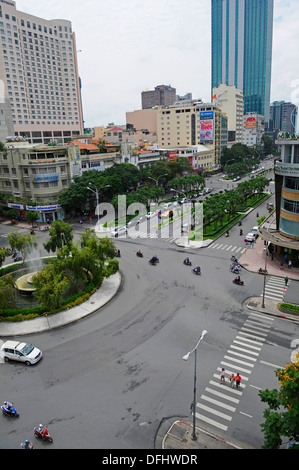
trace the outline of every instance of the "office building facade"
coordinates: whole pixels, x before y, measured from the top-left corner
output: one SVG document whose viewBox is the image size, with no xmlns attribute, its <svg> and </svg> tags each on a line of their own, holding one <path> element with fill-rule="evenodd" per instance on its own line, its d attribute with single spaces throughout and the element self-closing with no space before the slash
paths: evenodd
<svg viewBox="0 0 299 470">
<path fill-rule="evenodd" d="M 243 92 L 232 85 L 219 84 L 221 85 L 213 89 L 213 97 L 216 96 L 213 100 L 213 104 L 221 109 L 221 111 L 227 115 L 227 119 L 228 139 L 227 145 L 231 146 L 237 143 L 242 143 L 243 139 L 243 125 L 244 107 L 244 103 Z"/>
<path fill-rule="evenodd" d="M 154 90 L 144 91 L 142 92 L 141 97 L 142 105 L 142 109 L 149 109 L 155 106 L 164 106 L 162 105 L 168 106 L 173 104 L 176 100 L 176 89 L 170 86 L 162 85 L 158 85 L 160 86 L 156 86 Z"/>
<path fill-rule="evenodd" d="M 10 0 L 0 0 L 0 81 L 4 85 L 5 95 L 9 96 L 15 135 L 22 135 L 31 143 L 47 143 L 54 141 L 60 144 L 72 140 L 73 136 L 83 134 L 83 118 L 81 94 L 81 86 L 78 70 L 76 41 L 71 22 L 64 20 L 45 20 L 17 10 L 15 2 Z"/>
<path fill-rule="evenodd" d="M 292 135 L 296 133 L 297 117 L 298 112 L 298 108 L 296 105 L 289 102 L 281 101 L 274 101 L 270 107 L 270 117 L 268 130 L 272 132 L 277 131 L 286 132 Z"/>
<path fill-rule="evenodd" d="M 174 148 L 198 145 L 204 145 L 209 149 L 213 149 L 214 155 L 213 168 L 220 164 L 221 150 L 224 144 L 223 139 L 223 135 L 227 135 L 227 126 L 225 134 L 223 127 L 225 124 L 222 119 L 223 114 L 219 108 L 210 103 L 205 103 L 194 100 L 185 104 L 179 102 L 171 106 L 162 106 L 158 108 L 157 119 L 157 126 L 158 144 L 160 148 Z"/>
<path fill-rule="evenodd" d="M 273 12 L 273 0 L 212 0 L 212 84 L 211 89 L 218 87 L 221 83 L 234 86 L 244 92 L 244 112 L 254 112 L 265 117 L 265 122 L 269 122 L 272 50 Z"/>
</svg>

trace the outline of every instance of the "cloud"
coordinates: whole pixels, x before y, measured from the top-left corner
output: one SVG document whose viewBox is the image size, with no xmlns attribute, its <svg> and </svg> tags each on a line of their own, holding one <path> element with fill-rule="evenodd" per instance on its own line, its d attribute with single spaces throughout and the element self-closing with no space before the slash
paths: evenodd
<svg viewBox="0 0 299 470">
<path fill-rule="evenodd" d="M 125 112 L 141 108 L 141 92 L 147 88 L 152 90 L 156 85 L 169 84 L 176 88 L 178 94 L 192 93 L 193 98 L 211 99 L 211 2 L 206 0 L 126 0 L 88 0 L 84 3 L 80 0 L 52 0 L 47 3 L 34 0 L 17 0 L 17 8 L 22 11 L 48 19 L 59 18 L 69 19 L 76 34 L 77 49 L 83 51 L 78 54 L 79 70 L 82 81 L 82 91 L 85 126 L 104 125 L 112 121 L 118 124 L 125 124 Z M 297 60 L 299 0 L 275 0 L 274 7 L 272 77 L 271 100 L 291 100 L 295 90 L 291 85 L 299 76 L 299 61 Z"/>
</svg>

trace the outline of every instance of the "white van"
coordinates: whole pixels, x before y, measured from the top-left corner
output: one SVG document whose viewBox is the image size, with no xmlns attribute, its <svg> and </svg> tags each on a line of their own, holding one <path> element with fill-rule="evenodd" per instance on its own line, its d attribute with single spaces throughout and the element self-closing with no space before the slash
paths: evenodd
<svg viewBox="0 0 299 470">
<path fill-rule="evenodd" d="M 256 234 L 258 233 L 258 226 L 254 226 L 251 231 L 251 233 Z"/>
</svg>

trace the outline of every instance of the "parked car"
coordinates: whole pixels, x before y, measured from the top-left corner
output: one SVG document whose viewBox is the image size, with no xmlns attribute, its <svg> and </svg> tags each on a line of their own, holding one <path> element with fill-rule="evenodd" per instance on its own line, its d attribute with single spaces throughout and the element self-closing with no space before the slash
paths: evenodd
<svg viewBox="0 0 299 470">
<path fill-rule="evenodd" d="M 24 342 L 14 341 L 9 341 L 4 342 L 1 348 L 1 352 L 3 355 L 5 361 L 8 362 L 11 360 L 25 363 L 27 365 L 31 365 L 37 363 L 42 357 L 42 352 L 37 348 L 30 344 Z"/>
<path fill-rule="evenodd" d="M 118 238 L 117 237 L 119 236 L 127 233 L 127 229 L 124 225 L 124 227 L 118 227 L 111 231 L 111 236 Z"/>
<path fill-rule="evenodd" d="M 146 216 L 147 219 L 154 217 L 156 214 L 156 212 L 148 212 Z"/>
</svg>

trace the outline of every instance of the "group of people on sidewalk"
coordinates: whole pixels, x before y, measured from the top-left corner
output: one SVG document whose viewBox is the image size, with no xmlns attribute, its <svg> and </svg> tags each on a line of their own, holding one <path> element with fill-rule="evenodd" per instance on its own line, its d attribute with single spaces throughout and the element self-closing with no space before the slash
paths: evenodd
<svg viewBox="0 0 299 470">
<path fill-rule="evenodd" d="M 233 387 L 235 383 L 235 387 L 238 389 L 239 389 L 241 381 L 241 377 L 238 372 L 236 375 L 233 372 L 232 374 L 228 376 L 230 382 L 230 386 Z M 225 384 L 225 377 L 227 377 L 227 374 L 224 368 L 222 368 L 220 375 L 220 384 Z"/>
</svg>

